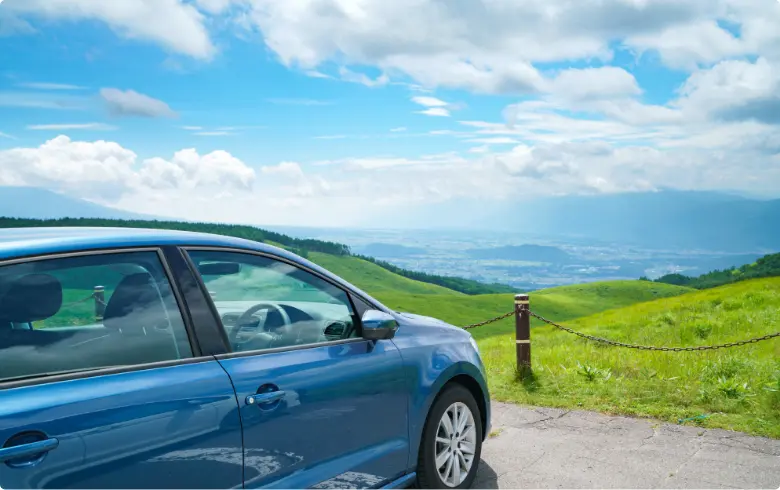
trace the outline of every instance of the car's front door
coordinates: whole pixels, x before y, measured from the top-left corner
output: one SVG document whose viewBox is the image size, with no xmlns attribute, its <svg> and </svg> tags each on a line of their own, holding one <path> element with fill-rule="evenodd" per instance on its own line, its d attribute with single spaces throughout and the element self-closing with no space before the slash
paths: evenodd
<svg viewBox="0 0 780 490">
<path fill-rule="evenodd" d="M 242 443 L 238 407 L 229 377 L 212 356 L 200 356 L 189 332 L 157 250 L 100 253 L 0 264 L 0 488 L 209 488 L 242 487 Z"/>
<path fill-rule="evenodd" d="M 218 357 L 234 383 L 239 404 L 244 433 L 245 487 L 310 488 L 354 488 L 378 486 L 403 474 L 407 467 L 409 448 L 406 393 L 401 355 L 391 341 L 368 341 L 360 338 L 360 321 L 351 297 L 347 292 L 321 277 L 282 260 L 250 253 L 191 249 L 189 254 L 194 269 L 199 271 L 227 333 L 232 353 Z"/>
</svg>

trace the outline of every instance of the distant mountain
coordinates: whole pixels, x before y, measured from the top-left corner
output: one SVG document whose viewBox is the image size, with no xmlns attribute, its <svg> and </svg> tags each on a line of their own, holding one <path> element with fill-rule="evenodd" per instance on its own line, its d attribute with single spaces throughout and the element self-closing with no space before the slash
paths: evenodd
<svg viewBox="0 0 780 490">
<path fill-rule="evenodd" d="M 474 259 L 483 259 L 494 260 L 498 259 L 509 260 L 552 263 L 559 264 L 568 262 L 570 258 L 569 254 L 557 247 L 527 244 L 518 246 L 508 246 L 489 248 L 471 249 L 467 251 L 467 254 Z"/>
<path fill-rule="evenodd" d="M 399 244 L 381 243 L 371 243 L 357 249 L 356 252 L 365 255 L 382 258 L 382 257 L 393 258 L 403 258 L 416 255 L 426 254 L 427 250 L 420 247 L 413 247 Z"/>
<path fill-rule="evenodd" d="M 687 248 L 729 252 L 768 251 L 780 250 L 780 200 L 764 201 L 711 192 L 696 192 L 664 191 L 666 192 L 621 194 L 586 197 L 564 197 L 536 201 L 531 208 L 530 227 L 539 233 L 586 237 L 599 240 L 635 244 L 650 248 L 671 249 Z"/>
<path fill-rule="evenodd" d="M 584 241 L 606 243 L 617 243 L 657 249 L 695 249 L 725 252 L 765 252 L 780 251 L 780 200 L 761 200 L 726 193 L 667 190 L 656 192 L 554 197 L 523 201 L 488 201 L 476 199 L 461 199 L 438 203 L 420 208 L 396 209 L 385 217 L 385 226 L 407 228 L 481 230 L 498 230 L 532 236 L 565 238 L 570 241 Z"/>
<path fill-rule="evenodd" d="M 0 216 L 33 219 L 52 219 L 69 217 L 74 218 L 130 219 L 157 219 L 151 216 L 133 213 L 100 205 L 83 200 L 62 195 L 43 188 L 25 187 L 0 186 Z"/>
</svg>

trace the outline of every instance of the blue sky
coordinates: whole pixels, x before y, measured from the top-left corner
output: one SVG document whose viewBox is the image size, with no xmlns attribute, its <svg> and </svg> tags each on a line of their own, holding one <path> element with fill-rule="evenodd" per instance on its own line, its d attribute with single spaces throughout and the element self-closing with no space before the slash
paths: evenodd
<svg viewBox="0 0 780 490">
<path fill-rule="evenodd" d="M 268 224 L 340 226 L 367 222 L 395 207 L 407 210 L 443 202 L 456 203 L 474 197 L 502 202 L 543 195 L 643 191 L 665 188 L 731 190 L 775 197 L 780 189 L 780 3 L 775 0 L 580 0 L 519 1 L 345 0 L 4 0 L 0 5 L 0 185 L 32 185 L 116 207 L 168 216 Z"/>
</svg>

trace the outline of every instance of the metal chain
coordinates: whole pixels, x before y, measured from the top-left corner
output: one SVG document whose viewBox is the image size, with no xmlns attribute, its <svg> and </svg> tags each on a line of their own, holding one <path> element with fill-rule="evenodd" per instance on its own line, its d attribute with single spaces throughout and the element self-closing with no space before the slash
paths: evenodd
<svg viewBox="0 0 780 490">
<path fill-rule="evenodd" d="M 88 296 L 80 300 L 74 301 L 70 303 L 63 304 L 62 307 L 67 307 L 82 303 L 94 298 L 95 294 L 93 293 Z"/>
<path fill-rule="evenodd" d="M 669 351 L 674 352 L 714 350 L 745 345 L 775 338 L 780 336 L 780 332 L 777 332 L 746 340 L 714 345 L 691 347 L 661 347 L 630 344 L 615 341 L 578 332 L 570 328 L 562 326 L 543 317 L 529 310 L 529 314 L 545 323 L 567 332 L 586 339 L 614 346 L 643 350 L 656 351 Z"/>
<path fill-rule="evenodd" d="M 82 299 L 68 303 L 63 304 L 61 307 L 67 307 L 76 305 L 87 301 L 91 299 L 94 299 L 99 303 L 104 306 L 106 306 L 106 302 L 97 298 L 96 297 L 95 293 L 93 293 L 88 296 Z M 0 0 L 1 3 L 2 0 Z"/>
<path fill-rule="evenodd" d="M 481 322 L 468 325 L 461 327 L 466 330 L 477 327 L 492 323 L 506 318 L 515 314 L 515 310 L 512 311 L 494 318 Z"/>
</svg>

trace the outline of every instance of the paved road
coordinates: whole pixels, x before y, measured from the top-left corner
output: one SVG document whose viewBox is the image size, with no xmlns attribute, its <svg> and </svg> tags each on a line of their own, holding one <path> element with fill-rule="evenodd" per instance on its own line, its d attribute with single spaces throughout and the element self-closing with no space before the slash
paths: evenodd
<svg viewBox="0 0 780 490">
<path fill-rule="evenodd" d="M 711 430 L 667 424 L 649 420 L 606 416 L 599 413 L 541 408 L 533 409 L 494 402 L 493 428 L 500 433 L 489 438 L 483 447 L 482 462 L 473 488 L 767 488 L 780 489 L 780 441 L 721 430 Z"/>
</svg>

